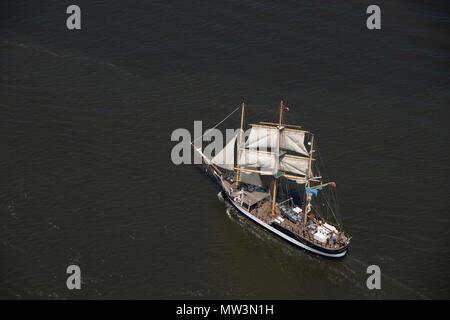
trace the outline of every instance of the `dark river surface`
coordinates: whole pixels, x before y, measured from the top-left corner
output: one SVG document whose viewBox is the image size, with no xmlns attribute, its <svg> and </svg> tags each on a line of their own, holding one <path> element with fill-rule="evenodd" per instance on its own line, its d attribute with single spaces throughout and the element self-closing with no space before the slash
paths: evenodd
<svg viewBox="0 0 450 320">
<path fill-rule="evenodd" d="M 449 148 L 449 12 L 445 2 L 377 1 L 382 10 L 381 30 L 366 29 L 368 1 L 103 1 L 75 1 L 81 8 L 82 30 L 69 31 L 66 27 L 66 9 L 73 1 L 13 1 L 0 3 L 0 298 L 109 299 L 113 298 L 212 299 L 333 299 L 450 298 L 450 219 L 448 208 Z M 171 134 L 177 127 L 193 131 L 193 120 L 203 120 L 204 128 L 212 127 L 237 107 L 244 96 L 248 106 L 247 121 L 275 121 L 281 96 L 291 108 L 287 120 L 315 133 L 320 141 L 320 150 L 330 176 L 336 181 L 344 227 L 353 236 L 350 253 L 342 260 L 329 260 L 295 249 L 237 215 L 217 198 L 218 187 L 197 167 L 171 163 Z M 83 289 L 70 291 L 66 287 L 66 268 L 72 263 L 81 267 Z M 375 263 L 382 271 L 381 290 L 366 289 L 366 267 Z M 222 125 L 229 128 L 240 126 L 237 112 Z"/>
</svg>

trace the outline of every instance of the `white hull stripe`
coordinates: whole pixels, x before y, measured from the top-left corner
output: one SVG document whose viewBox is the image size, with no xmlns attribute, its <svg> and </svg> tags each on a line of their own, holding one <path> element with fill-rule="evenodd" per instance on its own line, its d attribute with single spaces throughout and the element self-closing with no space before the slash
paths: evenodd
<svg viewBox="0 0 450 320">
<path fill-rule="evenodd" d="M 343 257 L 347 252 L 347 250 L 336 254 L 331 254 L 320 251 L 310 247 L 294 239 L 274 228 L 264 222 L 251 214 L 243 208 L 230 199 L 229 195 L 224 191 L 231 203 L 240 211 L 248 217 L 270 231 L 276 234 L 281 237 L 297 246 L 317 254 L 329 257 L 336 258 Z"/>
</svg>

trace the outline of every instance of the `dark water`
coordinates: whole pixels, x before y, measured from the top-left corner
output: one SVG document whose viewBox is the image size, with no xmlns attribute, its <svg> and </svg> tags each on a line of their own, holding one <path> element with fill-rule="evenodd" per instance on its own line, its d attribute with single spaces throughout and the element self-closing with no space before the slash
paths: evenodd
<svg viewBox="0 0 450 320">
<path fill-rule="evenodd" d="M 82 31 L 68 31 L 65 26 L 67 1 L 2 1 L 0 8 L 0 148 L 0 297 L 5 298 L 339 298 L 450 298 L 450 221 L 448 209 L 448 179 L 449 33 L 450 16 L 444 0 L 422 5 L 405 1 L 377 1 L 382 11 L 382 31 L 368 31 L 365 25 L 367 1 L 309 1 L 94 1 L 76 1 L 82 11 Z M 292 107 L 287 119 L 316 133 L 329 173 L 337 183 L 345 228 L 353 235 L 351 253 L 341 261 L 326 260 L 290 247 L 236 215 L 217 199 L 217 187 L 197 167 L 172 165 L 170 133 L 177 128 L 193 129 L 193 120 L 203 120 L 205 127 L 212 126 L 234 110 L 244 96 L 248 104 L 248 121 L 274 120 L 281 96 Z M 366 289 L 366 266 L 377 263 L 382 271 L 382 290 L 374 292 Z M 78 264 L 82 271 L 82 291 L 70 291 L 65 287 L 67 265 Z M 223 125 L 238 126 L 238 114 Z"/>
</svg>

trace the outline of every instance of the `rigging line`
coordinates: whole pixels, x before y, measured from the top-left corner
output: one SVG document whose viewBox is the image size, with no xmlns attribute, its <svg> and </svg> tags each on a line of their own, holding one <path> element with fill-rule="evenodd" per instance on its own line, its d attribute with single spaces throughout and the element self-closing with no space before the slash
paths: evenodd
<svg viewBox="0 0 450 320">
<path fill-rule="evenodd" d="M 328 210 L 329 209 L 338 225 L 341 225 L 341 223 L 338 218 L 336 214 L 333 209 L 332 203 L 331 202 L 335 203 L 336 201 L 336 199 L 332 198 L 334 199 L 329 198 L 329 197 L 326 190 L 324 190 L 321 194 L 327 205 Z M 334 192 L 334 190 L 330 190 L 331 195 L 333 196 Z"/>
<path fill-rule="evenodd" d="M 328 197 L 323 197 L 327 203 L 329 209 L 333 215 L 335 219 L 339 226 L 340 228 L 341 226 L 341 224 L 339 220 L 334 212 L 334 210 L 333 210 L 331 205 L 327 198 Z"/>
<path fill-rule="evenodd" d="M 323 194 L 323 198 L 325 201 L 327 205 L 327 207 L 331 212 L 334 218 L 338 225 L 338 226 L 342 228 L 340 219 L 338 219 L 337 214 L 334 212 L 333 207 L 331 202 L 333 202 L 336 206 L 337 208 L 337 196 L 335 191 L 331 189 L 330 194 L 331 192 L 331 197 L 329 198 L 327 193 Z M 316 163 L 317 170 L 323 169 L 323 171 L 324 171 L 322 176 L 326 178 L 327 179 L 329 178 L 328 173 L 324 164 L 319 150 L 316 148 L 317 153 L 317 157 L 319 160 L 321 169 L 320 167 L 319 169 L 319 163 Z"/>
<path fill-rule="evenodd" d="M 214 127 L 209 129 L 202 135 L 196 139 L 192 141 L 191 140 L 191 144 L 195 144 L 195 142 L 201 138 L 212 130 L 219 126 L 221 124 L 233 114 L 239 109 L 241 108 L 240 104 L 238 107 L 225 118 L 214 126 Z"/>
</svg>

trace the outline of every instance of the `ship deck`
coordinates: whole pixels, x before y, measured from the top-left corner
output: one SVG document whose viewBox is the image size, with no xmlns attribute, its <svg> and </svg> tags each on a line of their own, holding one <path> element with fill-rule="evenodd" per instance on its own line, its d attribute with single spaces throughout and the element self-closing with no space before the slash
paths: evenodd
<svg viewBox="0 0 450 320">
<path fill-rule="evenodd" d="M 312 231 L 308 227 L 304 227 L 302 222 L 294 223 L 284 216 L 283 217 L 277 203 L 274 210 L 274 214 L 272 217 L 272 203 L 270 198 L 270 194 L 266 192 L 238 190 L 228 181 L 224 180 L 223 183 L 224 188 L 232 200 L 256 217 L 269 225 L 276 223 L 280 225 L 283 228 L 293 233 L 297 236 L 319 247 L 329 250 L 338 250 L 343 248 L 348 241 L 348 237 L 345 233 L 338 230 L 337 234 L 333 233 L 331 238 L 330 238 L 325 242 L 321 242 L 315 239 Z M 311 221 L 311 224 L 319 225 L 315 222 Z M 322 223 L 328 222 L 321 218 Z M 336 243 L 333 242 L 335 238 Z"/>
</svg>

